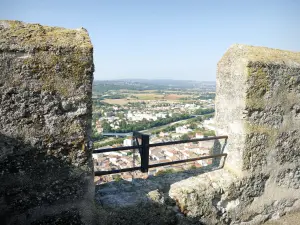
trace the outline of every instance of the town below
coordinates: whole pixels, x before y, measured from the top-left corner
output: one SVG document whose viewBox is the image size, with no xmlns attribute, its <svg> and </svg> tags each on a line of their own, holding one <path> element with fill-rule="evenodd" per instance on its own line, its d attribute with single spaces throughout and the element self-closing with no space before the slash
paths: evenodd
<svg viewBox="0 0 300 225">
<path fill-rule="evenodd" d="M 150 144 L 153 143 L 200 138 L 215 135 L 213 122 L 212 118 L 214 114 L 215 82 L 197 82 L 183 81 L 179 83 L 171 80 L 159 83 L 154 80 L 118 80 L 114 81 L 95 81 L 93 88 L 93 137 L 94 149 L 109 148 L 134 145 L 134 138 L 130 136 L 130 132 L 139 131 L 150 135 Z M 210 155 L 212 152 L 214 144 L 213 140 L 166 146 L 161 146 L 150 148 L 149 154 L 150 158 L 150 164 L 169 162 Z M 98 154 L 93 154 L 94 166 L 95 171 L 101 171 L 128 168 L 129 167 L 140 166 L 141 160 L 137 150 L 126 150 L 128 151 L 109 152 Z M 154 168 L 150 169 L 147 175 L 138 171 L 95 177 L 95 183 L 100 184 L 112 181 L 125 180 L 130 181 L 134 178 L 146 178 L 150 176 L 198 168 L 212 164 L 212 159 L 206 159 L 177 165 Z"/>
</svg>

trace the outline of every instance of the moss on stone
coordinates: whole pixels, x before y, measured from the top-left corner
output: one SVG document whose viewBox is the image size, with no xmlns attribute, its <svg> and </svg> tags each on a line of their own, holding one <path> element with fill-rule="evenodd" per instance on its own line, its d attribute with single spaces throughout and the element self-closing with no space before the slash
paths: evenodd
<svg viewBox="0 0 300 225">
<path fill-rule="evenodd" d="M 0 20 L 0 42 L 1 50 L 9 52 L 26 53 L 24 56 L 15 58 L 17 64 L 23 64 L 22 69 L 26 69 L 26 78 L 34 78 L 38 80 L 36 87 L 45 91 L 57 93 L 64 97 L 69 97 L 74 95 L 82 84 L 90 83 L 93 71 L 93 48 L 90 39 L 86 30 L 82 29 L 73 30 L 56 27 L 41 26 L 40 24 L 28 24 L 18 21 L 14 21 Z"/>
<path fill-rule="evenodd" d="M 278 134 L 278 129 L 275 128 L 270 126 L 264 125 L 258 125 L 254 124 L 246 123 L 245 129 L 247 134 L 263 134 L 267 135 L 268 139 L 268 146 L 273 146 L 275 143 L 276 138 Z"/>
<path fill-rule="evenodd" d="M 80 29 L 74 30 L 57 27 L 42 26 L 39 24 L 27 24 L 19 21 L 15 21 L 1 20 L 0 24 L 3 28 L 0 34 L 0 43 L 5 43 L 9 46 L 17 45 L 19 49 L 21 47 L 27 49 L 33 48 L 35 49 L 46 50 L 52 47 L 57 47 L 84 48 L 88 51 L 92 50 L 92 45 L 89 38 L 88 34 L 85 29 Z"/>
<path fill-rule="evenodd" d="M 83 130 L 81 126 L 79 125 L 81 124 L 76 123 L 72 123 L 68 128 L 67 126 L 67 130 L 70 135 L 73 134 L 75 134 Z"/>
<path fill-rule="evenodd" d="M 158 189 L 151 191 L 147 194 L 147 196 L 148 198 L 155 202 L 156 202 L 160 203 L 161 197 L 162 199 L 162 194 L 160 193 Z"/>
<path fill-rule="evenodd" d="M 41 78 L 40 78 L 43 91 L 56 91 L 60 94 L 67 97 L 72 95 L 83 81 L 83 80 L 88 78 L 87 73 L 92 73 L 92 57 L 86 54 L 80 50 L 75 51 L 64 54 L 57 55 L 53 52 L 49 52 L 41 51 L 31 55 L 31 57 L 24 59 L 24 63 L 28 68 L 32 74 L 41 74 Z"/>
<path fill-rule="evenodd" d="M 176 171 L 175 170 L 171 168 L 172 169 L 160 170 L 155 174 L 155 176 L 159 176 L 169 174 L 176 173 Z"/>
<path fill-rule="evenodd" d="M 246 59 L 249 62 L 259 62 L 259 63 L 267 65 L 272 64 L 294 66 L 300 63 L 300 53 L 298 52 L 287 51 L 283 50 L 264 47 L 239 44 L 233 44 L 229 49 L 223 56 L 221 60 L 219 61 L 226 61 L 229 57 L 232 61 L 232 56 L 235 55 L 235 57 Z"/>
<path fill-rule="evenodd" d="M 250 133 L 256 133 L 263 134 L 261 133 L 268 134 L 273 130 L 274 130 L 273 128 L 269 127 L 268 127 L 264 125 L 251 124 L 248 122 L 245 127 L 246 128 L 246 132 L 247 134 Z"/>
<path fill-rule="evenodd" d="M 251 109 L 261 109 L 264 107 L 265 103 L 263 97 L 264 96 L 266 92 L 270 90 L 269 84 L 270 84 L 269 76 L 267 74 L 264 70 L 265 69 L 258 66 L 248 66 L 248 78 L 247 82 L 249 83 L 249 88 L 246 97 L 246 106 Z"/>
</svg>

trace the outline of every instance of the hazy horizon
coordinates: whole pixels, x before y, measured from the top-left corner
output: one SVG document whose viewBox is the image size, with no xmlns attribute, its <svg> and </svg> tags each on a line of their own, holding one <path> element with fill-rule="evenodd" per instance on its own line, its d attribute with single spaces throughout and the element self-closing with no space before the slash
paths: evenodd
<svg viewBox="0 0 300 225">
<path fill-rule="evenodd" d="M 87 29 L 94 46 L 95 80 L 122 79 L 143 79 L 141 78 L 210 81 L 215 81 L 217 63 L 229 47 L 235 43 L 274 48 L 293 51 L 300 51 L 300 31 L 299 27 L 300 15 L 300 1 L 286 0 L 288 1 L 272 0 L 261 1 L 255 0 L 248 2 L 234 0 L 228 1 L 217 0 L 211 1 L 201 1 L 195 0 L 183 1 L 179 0 L 149 1 L 128 0 L 124 1 L 118 0 L 57 1 L 59 0 L 45 1 L 31 0 L 27 1 L 9 0 L 2 0 L 0 4 L 0 11 L 1 19 L 18 20 L 30 23 L 39 23 L 43 25 L 58 26 L 73 29 L 83 27 Z"/>
<path fill-rule="evenodd" d="M 120 80 L 150 80 L 148 81 L 155 80 L 166 80 L 183 81 L 189 81 L 206 82 L 217 82 L 214 80 L 211 81 L 207 80 L 201 80 L 185 79 L 176 79 L 168 78 L 170 79 L 160 78 L 155 78 L 151 79 L 143 78 L 119 78 L 103 79 L 98 79 L 94 78 L 94 81 L 112 81 L 117 80 L 115 81 Z"/>
</svg>

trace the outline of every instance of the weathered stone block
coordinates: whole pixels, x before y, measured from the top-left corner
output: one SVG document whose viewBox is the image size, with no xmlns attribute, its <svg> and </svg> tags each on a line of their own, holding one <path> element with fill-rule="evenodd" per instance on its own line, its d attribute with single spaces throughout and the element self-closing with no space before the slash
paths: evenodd
<svg viewBox="0 0 300 225">
<path fill-rule="evenodd" d="M 281 163 L 299 163 L 299 138 L 300 124 L 299 115 L 300 92 L 299 88 L 300 84 L 300 53 L 291 52 L 274 49 L 241 45 L 234 45 L 227 51 L 218 64 L 216 103 L 216 122 L 219 134 L 226 134 L 229 136 L 227 148 L 228 156 L 226 163 L 226 167 L 231 170 L 240 175 L 247 171 L 276 169 Z"/>
<path fill-rule="evenodd" d="M 233 210 L 227 212 L 230 218 L 238 224 L 242 221 L 246 224 L 258 224 L 269 218 L 274 214 L 283 212 L 290 208 L 298 208 L 293 204 L 299 199 L 300 193 L 298 189 L 300 184 L 298 167 L 300 167 L 300 144 L 299 140 L 300 130 L 299 110 L 300 98 L 300 53 L 279 50 L 266 48 L 241 45 L 233 45 L 223 56 L 218 65 L 215 121 L 218 127 L 217 133 L 229 135 L 225 151 L 229 154 L 225 163 L 225 168 L 239 176 L 242 182 L 237 185 L 233 183 L 231 190 L 227 194 L 227 201 L 239 200 L 238 206 Z M 291 204 L 273 204 L 278 201 Z"/>
<path fill-rule="evenodd" d="M 86 30 L 82 28 L 77 30 L 70 30 L 62 28 L 42 26 L 38 24 L 27 24 L 17 21 L 0 21 L 0 172 L 0 214 L 1 220 L 9 224 L 14 222 L 18 224 L 28 223 L 43 216 L 43 212 L 48 210 L 57 213 L 61 210 L 67 210 L 63 206 L 71 203 L 80 213 L 81 201 L 93 199 L 93 171 L 89 138 L 91 127 L 92 103 L 91 99 L 93 75 L 93 48 Z"/>
</svg>

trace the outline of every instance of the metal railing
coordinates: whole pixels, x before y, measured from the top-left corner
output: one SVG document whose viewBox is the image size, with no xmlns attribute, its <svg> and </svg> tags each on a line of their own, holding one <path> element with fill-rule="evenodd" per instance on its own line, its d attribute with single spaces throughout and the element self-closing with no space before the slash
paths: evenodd
<svg viewBox="0 0 300 225">
<path fill-rule="evenodd" d="M 227 154 L 225 153 L 215 154 L 211 155 L 193 158 L 187 159 L 161 163 L 153 164 L 149 165 L 149 148 L 151 147 L 164 146 L 178 144 L 194 142 L 211 140 L 226 139 L 227 141 L 228 136 L 220 136 L 206 137 L 197 139 L 185 140 L 176 141 L 164 142 L 149 144 L 149 135 L 144 134 L 137 132 L 133 132 L 133 134 L 135 145 L 131 146 L 126 146 L 113 148 L 99 149 L 95 149 L 92 154 L 98 153 L 102 153 L 134 149 L 138 149 L 140 155 L 141 161 L 141 165 L 139 166 L 126 168 L 107 171 L 95 171 L 95 176 L 98 176 L 118 173 L 134 171 L 139 170 L 144 173 L 147 173 L 149 168 L 159 167 L 176 164 L 189 162 L 213 158 L 225 157 L 226 160 Z"/>
</svg>

